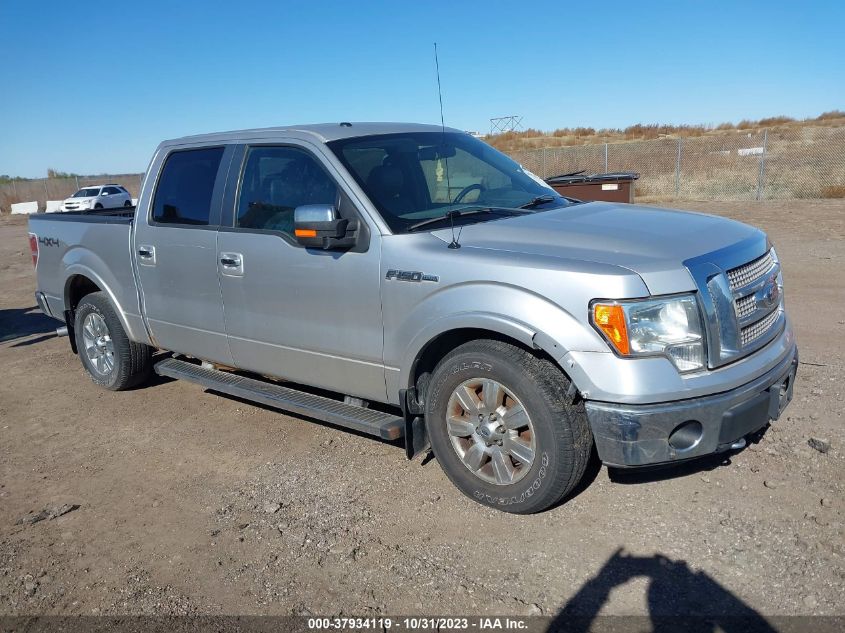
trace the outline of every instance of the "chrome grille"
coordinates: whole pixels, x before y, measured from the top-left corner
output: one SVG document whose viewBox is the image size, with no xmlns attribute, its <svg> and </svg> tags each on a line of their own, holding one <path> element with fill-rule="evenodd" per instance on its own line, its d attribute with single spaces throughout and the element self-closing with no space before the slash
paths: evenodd
<svg viewBox="0 0 845 633">
<path fill-rule="evenodd" d="M 754 313 L 757 310 L 755 296 L 752 294 L 736 299 L 735 304 L 736 313 L 739 319 L 743 319 Z"/>
<path fill-rule="evenodd" d="M 728 271 L 727 274 L 731 289 L 735 291 L 755 281 L 767 273 L 773 267 L 775 263 L 770 250 L 761 257 L 753 261 Z"/>
<path fill-rule="evenodd" d="M 741 345 L 744 347 L 752 343 L 765 334 L 776 322 L 780 314 L 780 310 L 776 309 L 760 320 L 741 329 Z"/>
<path fill-rule="evenodd" d="M 780 264 L 774 249 L 768 246 L 764 236 L 760 234 L 732 246 L 684 261 L 699 290 L 699 298 L 705 319 L 708 350 L 708 367 L 715 369 L 745 357 L 770 343 L 782 328 L 785 319 L 782 299 L 775 301 L 776 293 L 771 284 L 776 282 L 781 290 Z"/>
</svg>

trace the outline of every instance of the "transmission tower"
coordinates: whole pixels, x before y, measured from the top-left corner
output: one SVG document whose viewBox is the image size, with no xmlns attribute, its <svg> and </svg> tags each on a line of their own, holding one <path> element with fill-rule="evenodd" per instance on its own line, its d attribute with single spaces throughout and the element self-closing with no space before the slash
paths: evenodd
<svg viewBox="0 0 845 633">
<path fill-rule="evenodd" d="M 512 116 L 508 116 L 492 118 L 490 120 L 490 135 L 507 132 L 515 131 L 521 128 L 521 124 L 523 117 L 518 115 L 514 115 Z"/>
</svg>

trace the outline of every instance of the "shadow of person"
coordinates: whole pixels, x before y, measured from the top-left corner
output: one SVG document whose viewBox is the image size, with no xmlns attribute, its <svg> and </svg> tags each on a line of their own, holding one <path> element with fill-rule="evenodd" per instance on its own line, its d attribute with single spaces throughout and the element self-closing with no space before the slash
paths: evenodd
<svg viewBox="0 0 845 633">
<path fill-rule="evenodd" d="M 550 623 L 548 631 L 586 632 L 591 631 L 615 631 L 628 629 L 647 630 L 640 626 L 625 627 L 623 619 L 640 620 L 638 616 L 597 616 L 613 590 L 636 578 L 648 578 L 647 602 L 652 631 L 659 633 L 682 630 L 686 633 L 714 633 L 719 630 L 728 633 L 773 633 L 777 630 L 760 614 L 704 572 L 691 570 L 684 560 L 674 561 L 663 555 L 645 556 L 626 555 L 621 547 L 608 560 L 597 574 L 583 585 L 560 610 Z"/>
<path fill-rule="evenodd" d="M 35 307 L 28 308 L 16 308 L 0 310 L 0 343 L 15 340 L 36 334 L 44 334 L 55 331 L 62 323 L 45 315 Z"/>
</svg>

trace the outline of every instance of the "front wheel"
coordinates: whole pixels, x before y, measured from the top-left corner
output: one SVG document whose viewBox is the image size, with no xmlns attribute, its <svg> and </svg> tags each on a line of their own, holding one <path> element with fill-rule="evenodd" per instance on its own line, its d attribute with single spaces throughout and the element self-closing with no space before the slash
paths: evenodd
<svg viewBox="0 0 845 633">
<path fill-rule="evenodd" d="M 479 340 L 462 345 L 446 356 L 433 371 L 426 399 L 426 424 L 434 453 L 448 477 L 463 493 L 478 502 L 508 512 L 525 514 L 544 510 L 563 499 L 581 480 L 590 455 L 592 439 L 583 402 L 575 402 L 567 395 L 569 380 L 557 366 L 518 347 L 495 340 Z"/>
<path fill-rule="evenodd" d="M 77 349 L 82 363 L 94 382 L 110 390 L 123 390 L 139 384 L 149 377 L 152 364 L 152 351 L 149 346 L 131 341 L 124 330 L 118 317 L 107 296 L 101 292 L 95 292 L 83 297 L 76 309 L 74 325 Z"/>
</svg>

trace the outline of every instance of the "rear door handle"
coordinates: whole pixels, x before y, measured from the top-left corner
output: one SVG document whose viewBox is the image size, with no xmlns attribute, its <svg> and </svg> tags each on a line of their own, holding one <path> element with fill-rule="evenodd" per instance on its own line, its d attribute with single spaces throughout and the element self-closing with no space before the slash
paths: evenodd
<svg viewBox="0 0 845 633">
<path fill-rule="evenodd" d="M 137 251 L 139 259 L 143 264 L 148 265 L 155 265 L 156 261 L 156 256 L 155 247 L 150 245 L 139 245 Z"/>
<path fill-rule="evenodd" d="M 243 275 L 243 257 L 240 253 L 220 252 L 219 259 L 223 274 L 233 276 L 238 276 Z"/>
</svg>

